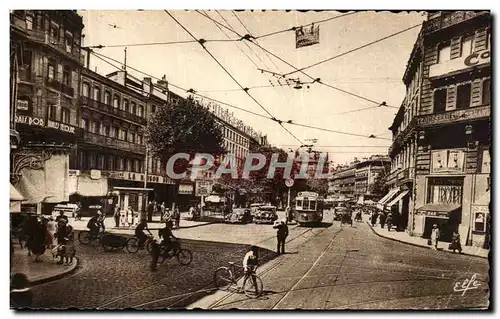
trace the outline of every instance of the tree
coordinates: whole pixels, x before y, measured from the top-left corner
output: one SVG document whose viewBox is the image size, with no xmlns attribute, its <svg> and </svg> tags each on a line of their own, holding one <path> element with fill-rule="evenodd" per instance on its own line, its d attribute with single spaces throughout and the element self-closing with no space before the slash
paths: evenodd
<svg viewBox="0 0 500 319">
<path fill-rule="evenodd" d="M 379 198 L 381 198 L 386 195 L 389 190 L 389 188 L 387 184 L 387 169 L 383 169 L 385 170 L 380 170 L 379 174 L 376 177 L 374 182 L 371 186 L 370 192 L 374 195 Z"/>
<path fill-rule="evenodd" d="M 160 158 L 165 164 L 171 156 L 177 153 L 186 153 L 190 155 L 190 159 L 194 159 L 194 154 L 199 153 L 206 153 L 217 156 L 225 152 L 223 146 L 223 134 L 220 126 L 213 115 L 206 109 L 197 103 L 191 98 L 183 99 L 181 103 L 176 105 L 171 104 L 167 104 L 159 108 L 150 120 L 146 130 L 146 140 L 153 155 Z M 177 160 L 175 169 L 177 173 L 183 172 L 188 165 L 188 161 Z"/>
</svg>

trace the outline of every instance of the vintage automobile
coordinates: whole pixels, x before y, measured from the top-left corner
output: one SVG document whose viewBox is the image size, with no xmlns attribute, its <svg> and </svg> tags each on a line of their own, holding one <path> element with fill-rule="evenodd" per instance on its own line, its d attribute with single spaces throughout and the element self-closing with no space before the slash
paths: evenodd
<svg viewBox="0 0 500 319">
<path fill-rule="evenodd" d="M 234 208 L 232 212 L 225 217 L 225 222 L 228 223 L 251 223 L 253 218 L 253 216 L 252 216 L 249 208 Z"/>
<path fill-rule="evenodd" d="M 60 212 L 63 211 L 65 216 L 70 217 L 75 217 L 75 213 L 78 205 L 70 203 L 66 203 L 64 204 L 59 204 L 54 207 L 51 215 L 55 218 L 60 215 Z"/>
<path fill-rule="evenodd" d="M 278 219 L 278 216 L 276 212 L 276 207 L 274 206 L 260 206 L 254 217 L 254 221 L 256 224 L 263 223 L 267 223 L 271 224 Z"/>
<path fill-rule="evenodd" d="M 266 205 L 262 203 L 255 203 L 250 205 L 251 215 L 254 216 L 255 216 L 255 215 L 258 211 L 260 207 L 265 206 Z"/>
<path fill-rule="evenodd" d="M 350 217 L 352 213 L 350 209 L 346 207 L 336 207 L 334 214 L 334 220 L 337 221 L 341 221 L 344 215 L 349 215 Z"/>
</svg>

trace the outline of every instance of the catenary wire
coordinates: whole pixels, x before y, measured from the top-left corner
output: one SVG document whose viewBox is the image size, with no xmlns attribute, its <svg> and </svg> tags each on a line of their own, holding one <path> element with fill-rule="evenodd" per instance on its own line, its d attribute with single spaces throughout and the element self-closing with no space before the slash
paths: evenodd
<svg viewBox="0 0 500 319">
<path fill-rule="evenodd" d="M 292 132 L 285 127 L 259 102 L 245 89 L 245 93 L 257 104 L 270 116 L 286 131 L 296 140 L 301 144 L 303 144 L 301 140 L 295 136 Z M 228 75 L 235 83 L 243 89 L 244 88 L 234 77 L 217 59 L 201 42 L 200 44 L 202 47 L 212 58 Z M 185 27 L 169 12 L 165 10 L 166 13 L 194 39 L 198 41 L 198 39 Z"/>
<path fill-rule="evenodd" d="M 304 71 L 299 71 L 311 79 L 314 80 L 323 85 L 333 89 L 344 93 L 358 98 L 378 105 L 384 104 L 378 102 L 362 96 L 345 90 L 326 83 L 320 80 L 321 79 L 316 79 Z M 294 66 L 285 60 L 273 53 L 263 47 L 257 43 L 251 40 L 250 37 L 245 38 L 264 51 L 270 54 L 274 57 L 296 70 L 298 70 L 298 68 Z M 217 23 L 241 37 L 244 38 L 246 37 L 241 36 L 238 32 L 222 24 L 208 16 L 202 14 L 201 12 L 197 11 L 198 13 L 211 20 Z M 391 108 L 400 108 L 398 107 L 388 105 L 383 105 Z"/>
<path fill-rule="evenodd" d="M 276 119 L 269 117 L 265 115 L 254 112 L 234 105 L 211 97 L 194 92 L 193 94 L 206 99 L 232 108 L 237 109 L 250 114 L 271 120 L 276 122 Z M 368 138 L 368 136 L 364 135 L 355 134 L 347 132 L 337 131 L 334 132 L 331 130 L 319 127 L 310 127 L 318 130 L 322 130 L 327 132 L 331 132 L 345 135 L 358 136 Z M 157 80 L 161 80 L 161 79 L 131 66 L 127 64 L 127 68 L 128 68 L 142 74 Z M 94 55 L 106 58 L 119 64 L 122 65 L 124 63 L 100 53 L 93 52 L 90 52 Z M 169 85 L 185 92 L 187 91 L 186 89 L 174 84 L 169 81 Z M 119 67 L 113 65 L 116 69 L 123 70 Z M 297 123 L 292 123 L 295 125 L 304 125 Z M 376 136 L 375 139 L 383 139 Z M 384 140 L 390 140 L 389 138 Z"/>
</svg>

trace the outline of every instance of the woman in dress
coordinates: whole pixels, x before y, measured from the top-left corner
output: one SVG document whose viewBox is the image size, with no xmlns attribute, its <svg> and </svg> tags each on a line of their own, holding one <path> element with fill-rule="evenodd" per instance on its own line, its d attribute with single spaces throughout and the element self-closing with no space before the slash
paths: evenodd
<svg viewBox="0 0 500 319">
<path fill-rule="evenodd" d="M 48 240 L 47 241 L 48 247 L 46 248 L 50 249 L 53 249 L 55 246 L 55 238 L 54 234 L 56 233 L 57 229 L 57 225 L 53 216 L 51 216 L 50 218 L 49 216 L 49 220 L 47 223 Z"/>
<path fill-rule="evenodd" d="M 437 250 L 438 246 L 439 236 L 440 238 L 440 232 L 436 223 L 435 225 L 434 223 L 433 228 L 431 234 L 431 240 L 432 248 L 433 250 Z"/>
</svg>

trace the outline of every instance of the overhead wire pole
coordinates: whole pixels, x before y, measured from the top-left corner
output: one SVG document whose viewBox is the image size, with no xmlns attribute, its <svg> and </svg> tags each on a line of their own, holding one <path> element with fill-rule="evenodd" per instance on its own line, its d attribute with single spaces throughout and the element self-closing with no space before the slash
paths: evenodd
<svg viewBox="0 0 500 319">
<path fill-rule="evenodd" d="M 282 121 L 275 118 L 271 117 L 248 110 L 217 99 L 212 98 L 208 96 L 200 94 L 193 90 L 191 93 L 201 97 L 226 106 L 240 110 L 243 112 L 247 113 L 280 123 L 286 122 L 287 124 L 296 125 L 304 125 L 299 123 L 293 123 L 290 121 Z M 116 66 L 109 62 L 103 59 L 104 58 L 108 59 L 122 65 L 124 63 L 115 59 L 99 53 L 91 51 L 91 53 L 105 62 L 121 71 L 121 67 Z M 161 80 L 161 79 L 138 69 L 128 65 L 127 69 L 133 70 L 139 73 L 157 80 Z M 185 92 L 189 92 L 190 91 L 179 86 L 169 82 L 169 85 Z M 328 132 L 332 132 L 332 130 L 327 129 L 320 127 L 312 126 L 308 126 L 311 128 Z M 334 133 L 346 135 L 353 135 L 353 133 L 339 131 L 335 131 Z M 387 138 L 381 138 L 376 136 L 371 138 L 386 140 L 392 140 Z M 366 138 L 368 136 L 356 134 L 355 136 L 361 136 Z"/>
<path fill-rule="evenodd" d="M 320 78 L 315 78 L 310 75 L 302 70 L 298 72 L 300 72 L 308 77 L 312 80 L 326 86 L 336 90 L 344 93 L 358 98 L 378 105 L 379 106 L 384 106 L 394 108 L 398 108 L 400 107 L 390 106 L 383 102 L 381 103 L 351 92 L 345 90 L 326 83 L 322 82 Z M 246 40 L 247 40 L 279 60 L 284 63 L 296 70 L 300 70 L 299 69 L 287 61 L 278 56 L 272 52 L 271 52 L 252 40 L 253 36 L 249 35 L 242 36 L 235 30 L 231 29 L 208 16 L 203 15 L 207 18 L 218 23 L 227 29 Z M 201 14 L 198 10 L 197 12 Z"/>
<path fill-rule="evenodd" d="M 282 125 L 282 122 L 277 119 L 259 102 L 246 90 L 220 62 L 212 54 L 203 44 L 205 42 L 201 40 L 203 39 L 198 39 L 185 27 L 169 12 L 167 10 L 163 10 L 180 26 L 195 40 L 199 42 L 202 47 L 212 58 L 228 75 L 234 82 L 244 90 L 247 95 L 267 113 L 275 121 L 286 131 L 296 140 L 301 144 L 303 144 L 301 140 L 294 135 L 293 133 Z"/>
</svg>

